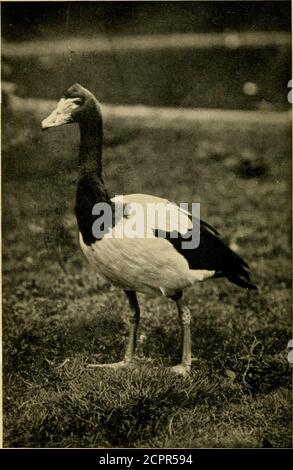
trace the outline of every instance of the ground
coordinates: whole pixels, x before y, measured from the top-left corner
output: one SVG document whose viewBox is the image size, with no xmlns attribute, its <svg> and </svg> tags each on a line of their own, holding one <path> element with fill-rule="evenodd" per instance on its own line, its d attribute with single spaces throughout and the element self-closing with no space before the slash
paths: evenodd
<svg viewBox="0 0 293 470">
<path fill-rule="evenodd" d="M 42 134 L 32 113 L 15 115 L 7 115 L 3 127 L 3 331 L 4 356 L 4 447 L 236 447 L 291 447 L 291 370 L 287 360 L 291 309 L 290 183 L 290 126 L 277 126 L 259 123 L 251 126 L 247 122 L 232 131 L 229 123 L 211 127 L 207 122 L 192 129 L 139 128 L 106 124 L 105 147 L 105 179 L 111 194 L 142 192 L 165 197 L 178 202 L 200 202 L 202 217 L 215 226 L 249 264 L 259 291 L 246 291 L 221 279 L 200 283 L 185 291 L 185 298 L 192 312 L 193 365 L 190 379 L 173 376 L 166 367 L 180 360 L 180 336 L 175 307 L 168 299 L 139 296 L 142 312 L 137 369 L 116 371 L 86 369 L 87 362 L 108 362 L 122 359 L 127 332 L 123 319 L 128 308 L 124 293 L 100 279 L 88 265 L 80 252 L 73 212 L 78 149 L 75 129 L 68 127 Z"/>
</svg>

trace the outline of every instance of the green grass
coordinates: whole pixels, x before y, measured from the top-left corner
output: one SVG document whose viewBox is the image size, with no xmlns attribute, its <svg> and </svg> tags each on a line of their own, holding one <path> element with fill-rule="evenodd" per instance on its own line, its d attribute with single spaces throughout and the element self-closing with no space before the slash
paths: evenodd
<svg viewBox="0 0 293 470">
<path fill-rule="evenodd" d="M 193 129 L 132 129 L 122 125 L 107 123 L 105 149 L 105 179 L 112 194 L 136 192 L 152 193 L 179 202 L 201 202 L 201 214 L 232 242 L 249 263 L 259 292 L 247 292 L 223 280 L 211 281 L 196 285 L 185 292 L 185 298 L 192 312 L 193 367 L 191 377 L 186 379 L 175 377 L 165 368 L 180 359 L 179 329 L 174 305 L 168 299 L 139 296 L 142 309 L 137 369 L 125 371 L 88 370 L 85 365 L 90 361 L 107 362 L 122 359 L 127 330 L 123 320 L 128 308 L 124 293 L 108 285 L 89 266 L 79 250 L 75 220 L 73 215 L 77 148 L 76 130 L 67 126 L 41 135 L 34 115 L 19 114 L 17 118 L 6 114 L 3 125 L 3 308 L 4 376 L 4 447 L 261 447 L 265 438 L 275 447 L 291 447 L 291 371 L 287 359 L 287 343 L 290 338 L 291 288 L 290 197 L 290 129 L 266 125 L 251 126 L 247 123 L 232 132 L 228 126 L 210 127 L 207 122 Z M 257 168 L 258 177 L 247 177 L 247 165 Z"/>
</svg>

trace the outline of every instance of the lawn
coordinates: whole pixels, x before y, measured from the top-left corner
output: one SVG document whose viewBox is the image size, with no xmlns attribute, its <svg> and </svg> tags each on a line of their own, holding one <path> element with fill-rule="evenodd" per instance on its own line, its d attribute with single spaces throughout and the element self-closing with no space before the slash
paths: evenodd
<svg viewBox="0 0 293 470">
<path fill-rule="evenodd" d="M 139 296 L 142 310 L 137 367 L 132 370 L 111 371 L 86 369 L 87 362 L 108 362 L 121 359 L 127 332 L 124 317 L 128 307 L 124 293 L 99 278 L 83 257 L 78 246 L 77 229 L 73 214 L 78 145 L 76 129 L 69 126 L 45 133 L 39 131 L 39 121 L 32 112 L 12 114 L 6 111 L 3 121 L 3 324 L 4 368 L 4 447 L 261 447 L 269 444 L 275 447 L 292 447 L 291 408 L 291 370 L 287 360 L 288 342 L 292 335 L 290 318 L 291 310 L 291 136 L 290 125 L 277 126 L 260 121 L 252 126 L 246 121 L 237 128 L 230 123 L 210 124 L 206 121 L 196 126 L 156 127 L 130 126 L 117 121 L 106 121 L 104 162 L 106 182 L 112 194 L 139 192 L 155 194 L 179 202 L 200 202 L 202 217 L 214 225 L 251 266 L 253 280 L 260 288 L 257 292 L 240 289 L 224 280 L 211 281 L 196 285 L 186 291 L 185 298 L 192 312 L 193 365 L 190 379 L 172 376 L 166 367 L 176 363 L 180 358 L 179 329 L 174 305 L 168 299 Z"/>
</svg>

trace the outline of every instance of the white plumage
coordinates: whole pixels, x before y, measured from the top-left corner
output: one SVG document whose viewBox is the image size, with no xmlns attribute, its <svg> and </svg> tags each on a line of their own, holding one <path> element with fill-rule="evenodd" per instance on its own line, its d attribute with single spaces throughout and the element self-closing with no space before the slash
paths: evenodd
<svg viewBox="0 0 293 470">
<path fill-rule="evenodd" d="M 98 272 L 112 283 L 126 290 L 133 290 L 144 293 L 148 293 L 152 292 L 157 294 L 162 293 L 166 296 L 171 297 L 179 290 L 191 285 L 196 281 L 202 281 L 214 275 L 216 271 L 202 270 L 190 270 L 187 262 L 182 255 L 178 254 L 171 244 L 166 240 L 160 238 L 158 239 L 117 239 L 105 238 L 89 246 L 85 245 L 80 234 L 80 244 L 83 252 L 90 262 L 95 264 Z"/>
<path fill-rule="evenodd" d="M 112 203 L 124 203 L 124 213 L 128 216 L 120 219 L 118 223 L 104 235 L 102 239 L 88 246 L 84 243 L 81 233 L 79 238 L 82 251 L 90 262 L 95 264 L 99 273 L 113 283 L 126 290 L 133 290 L 145 293 L 152 292 L 158 294 L 162 293 L 167 296 L 172 296 L 176 291 L 181 290 L 197 281 L 202 281 L 214 275 L 216 271 L 202 270 L 191 270 L 186 260 L 173 246 L 167 239 L 155 237 L 155 230 L 161 230 L 165 232 L 176 231 L 183 235 L 192 228 L 192 223 L 187 213 L 178 206 L 162 198 L 141 194 L 132 194 L 112 198 Z M 126 224 L 132 226 L 141 225 L 145 231 L 145 236 L 141 238 L 141 232 L 134 238 L 120 238 Z M 161 205 L 162 211 L 167 216 L 150 219 L 146 217 L 142 220 L 140 208 L 146 216 L 150 204 Z"/>
</svg>

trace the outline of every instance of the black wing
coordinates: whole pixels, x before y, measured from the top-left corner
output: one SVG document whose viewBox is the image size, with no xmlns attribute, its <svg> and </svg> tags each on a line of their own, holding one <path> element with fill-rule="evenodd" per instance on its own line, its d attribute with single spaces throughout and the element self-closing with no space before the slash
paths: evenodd
<svg viewBox="0 0 293 470">
<path fill-rule="evenodd" d="M 192 237 L 192 231 L 188 232 L 184 237 L 178 232 L 165 232 L 161 230 L 155 230 L 155 235 L 159 237 L 164 237 L 172 244 L 179 253 L 185 257 L 189 265 L 190 269 L 200 269 L 216 271 L 215 277 L 226 277 L 233 283 L 241 287 L 252 289 L 256 289 L 256 286 L 251 283 L 248 270 L 249 266 L 240 256 L 233 251 L 218 237 L 218 232 L 212 226 L 201 220 L 199 226 L 199 219 L 192 218 L 193 226 L 197 226 L 200 231 L 200 242 L 198 247 L 194 249 L 187 249 L 182 247 L 182 242 L 188 241 L 188 236 Z"/>
</svg>

